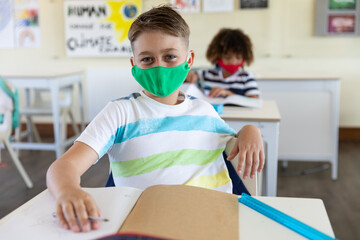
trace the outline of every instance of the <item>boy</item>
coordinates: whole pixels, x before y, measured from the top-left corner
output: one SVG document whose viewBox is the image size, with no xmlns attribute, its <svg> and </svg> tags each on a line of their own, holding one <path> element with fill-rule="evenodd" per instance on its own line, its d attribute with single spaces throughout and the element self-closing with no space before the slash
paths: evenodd
<svg viewBox="0 0 360 240">
<path fill-rule="evenodd" d="M 47 173 L 47 186 L 57 200 L 56 212 L 61 225 L 75 232 L 100 228 L 98 222 L 88 222 L 88 216 L 97 217 L 102 215 L 91 196 L 80 189 L 80 177 L 87 169 L 106 153 L 108 153 L 116 186 L 130 186 L 144 189 L 149 186 L 157 184 L 184 184 L 205 187 L 227 192 L 231 192 L 232 187 L 222 155 L 225 145 L 235 134 L 216 113 L 210 104 L 180 93 L 178 89 L 184 80 L 193 63 L 194 52 L 188 50 L 189 27 L 180 15 L 170 7 L 162 6 L 141 14 L 133 23 L 128 34 L 132 47 L 134 56 L 130 58 L 133 76 L 145 89 L 141 92 L 110 102 L 95 118 L 67 152 L 52 164 Z M 232 159 L 239 153 L 240 166 L 245 165 L 244 177 L 254 175 L 256 170 L 261 171 L 264 164 L 263 147 L 259 129 L 253 126 L 246 126 L 238 134 L 237 143 L 228 159 Z"/>
</svg>

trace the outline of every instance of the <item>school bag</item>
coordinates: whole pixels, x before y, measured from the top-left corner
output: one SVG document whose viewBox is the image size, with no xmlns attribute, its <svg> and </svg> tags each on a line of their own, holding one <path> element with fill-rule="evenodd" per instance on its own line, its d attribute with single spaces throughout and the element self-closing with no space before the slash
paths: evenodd
<svg viewBox="0 0 360 240">
<path fill-rule="evenodd" d="M 11 115 L 12 113 L 12 129 L 14 129 L 18 127 L 20 123 L 19 108 L 18 95 L 18 91 L 9 84 L 2 78 L 0 76 L 0 124 L 2 124 L 5 119 L 5 116 L 9 111 Z"/>
</svg>

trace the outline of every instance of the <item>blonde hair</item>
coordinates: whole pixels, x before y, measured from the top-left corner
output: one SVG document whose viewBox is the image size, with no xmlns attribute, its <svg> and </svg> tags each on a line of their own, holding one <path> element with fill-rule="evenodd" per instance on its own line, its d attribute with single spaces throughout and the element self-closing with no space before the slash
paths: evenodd
<svg viewBox="0 0 360 240">
<path fill-rule="evenodd" d="M 128 33 L 128 38 L 132 44 L 137 38 L 141 33 L 151 31 L 160 31 L 167 34 L 174 36 L 183 38 L 187 47 L 188 47 L 189 43 L 189 39 L 190 31 L 189 27 L 185 21 L 180 14 L 175 11 L 170 5 L 165 5 L 156 7 L 138 16 L 131 26 Z"/>
</svg>

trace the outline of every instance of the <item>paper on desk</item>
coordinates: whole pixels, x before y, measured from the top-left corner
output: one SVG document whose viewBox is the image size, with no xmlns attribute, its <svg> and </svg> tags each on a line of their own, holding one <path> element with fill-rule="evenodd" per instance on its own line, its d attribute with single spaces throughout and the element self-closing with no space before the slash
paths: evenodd
<svg viewBox="0 0 360 240">
<path fill-rule="evenodd" d="M 135 204 L 142 192 L 142 190 L 126 187 L 113 187 L 110 192 L 108 188 L 83 188 L 92 195 L 101 210 L 103 217 L 110 220 L 107 222 L 102 222 L 99 230 L 93 231 L 86 233 L 74 233 L 69 230 L 63 229 L 58 222 L 52 215 L 55 210 L 55 200 L 47 190 L 17 210 L 20 210 L 8 218 L 4 223 L 0 225 L 0 239 L 26 239 L 30 238 L 39 240 L 44 239 L 50 239 L 54 240 L 59 239 L 64 240 L 69 239 L 75 239 L 79 240 L 88 239 L 92 239 L 111 234 L 116 233 L 119 228 Z"/>
<path fill-rule="evenodd" d="M 214 98 L 208 97 L 195 85 L 197 84 L 192 84 L 184 83 L 180 88 L 180 90 L 187 94 L 197 98 L 200 99 L 204 100 L 210 103 L 211 104 L 218 104 L 216 105 L 223 104 L 229 104 L 253 108 L 261 108 L 263 103 L 262 99 L 256 99 L 243 96 L 239 95 L 232 95 L 224 98 L 220 97 Z"/>
</svg>

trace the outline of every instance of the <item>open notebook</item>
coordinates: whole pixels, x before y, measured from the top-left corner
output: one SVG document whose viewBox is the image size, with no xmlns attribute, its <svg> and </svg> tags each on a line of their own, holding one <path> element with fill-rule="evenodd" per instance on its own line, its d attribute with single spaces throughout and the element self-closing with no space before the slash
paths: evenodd
<svg viewBox="0 0 360 240">
<path fill-rule="evenodd" d="M 234 95 L 228 96 L 224 98 L 221 97 L 213 98 L 207 96 L 195 85 L 197 84 L 192 84 L 184 83 L 180 88 L 180 90 L 187 94 L 206 101 L 210 103 L 210 104 L 219 105 L 232 105 L 245 107 L 254 108 L 261 108 L 263 103 L 263 99 L 256 99 L 243 96 L 239 95 Z"/>
<path fill-rule="evenodd" d="M 143 191 L 137 189 L 126 187 L 96 188 L 83 188 L 94 197 L 105 218 L 109 219 L 109 222 L 103 222 L 100 230 L 93 231 L 88 233 L 73 233 L 60 227 L 52 215 L 55 208 L 55 200 L 50 194 L 48 190 L 46 190 L 4 218 L 0 220 L 0 239 L 28 239 L 30 235 L 32 239 L 94 239 L 117 233 L 120 228 L 120 233 L 136 233 L 162 238 L 185 239 L 266 239 L 270 237 L 274 239 L 304 239 L 302 236 L 238 202 L 238 196 L 202 188 L 179 185 L 159 185 L 150 187 Z M 319 199 L 284 198 L 270 197 L 255 197 L 269 205 L 286 213 L 330 236 L 334 236 L 323 202 Z"/>
<path fill-rule="evenodd" d="M 138 233 L 165 238 L 186 239 L 238 239 L 238 209 L 237 196 L 230 194 L 196 187 L 167 185 L 157 185 L 142 191 L 138 189 L 126 187 L 98 188 L 83 188 L 94 197 L 105 218 L 110 221 L 101 223 L 101 229 L 87 233 L 73 233 L 68 230 L 61 228 L 56 219 L 51 215 L 55 208 L 55 200 L 47 190 L 17 210 L 16 214 L 11 214 L 1 221 L 0 226 L 1 239 L 28 239 L 30 235 L 32 239 L 62 239 L 93 239 L 116 233 L 120 227 L 120 232 Z"/>
</svg>

